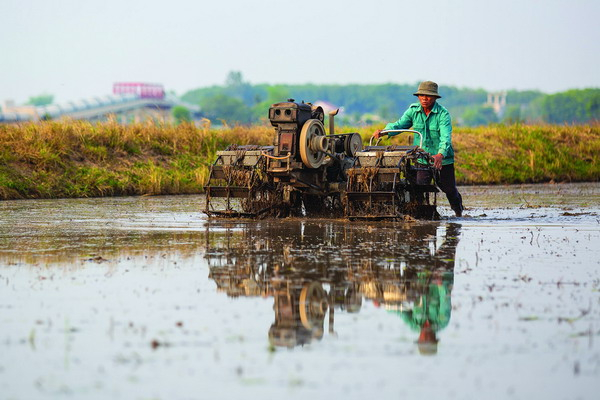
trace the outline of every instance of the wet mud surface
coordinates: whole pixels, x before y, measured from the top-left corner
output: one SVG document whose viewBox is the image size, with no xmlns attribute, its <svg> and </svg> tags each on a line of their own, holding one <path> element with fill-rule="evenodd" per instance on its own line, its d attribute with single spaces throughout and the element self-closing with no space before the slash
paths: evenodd
<svg viewBox="0 0 600 400">
<path fill-rule="evenodd" d="M 431 396 L 461 399 L 501 398 L 596 399 L 600 390 L 600 184 L 461 187 L 467 209 L 465 218 L 453 218 L 444 198 L 439 200 L 442 221 L 368 222 L 295 218 L 282 220 L 242 221 L 209 220 L 202 214 L 203 196 L 150 197 L 61 200 L 9 201 L 0 203 L 0 398 L 155 399 L 304 398 L 423 398 Z"/>
</svg>

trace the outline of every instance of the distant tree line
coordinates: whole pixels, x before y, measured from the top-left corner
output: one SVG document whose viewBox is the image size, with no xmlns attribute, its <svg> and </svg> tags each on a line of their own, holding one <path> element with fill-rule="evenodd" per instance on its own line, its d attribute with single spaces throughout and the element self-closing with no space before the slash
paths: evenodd
<svg viewBox="0 0 600 400">
<path fill-rule="evenodd" d="M 540 112 L 540 116 L 543 121 L 554 123 L 570 122 L 583 123 L 593 120 L 600 120 L 600 89 L 584 89 L 582 90 L 571 90 L 551 95 L 544 96 L 538 100 L 538 104 Z"/>
<path fill-rule="evenodd" d="M 299 102 L 325 101 L 344 109 L 338 118 L 339 123 L 353 125 L 380 123 L 397 120 L 410 104 L 417 101 L 413 94 L 419 82 L 408 84 L 381 84 L 317 85 L 313 84 L 287 85 L 250 84 L 244 80 L 241 72 L 233 71 L 227 75 L 224 84 L 195 89 L 183 94 L 182 100 L 194 104 L 199 104 L 205 117 L 215 122 L 250 124 L 265 121 L 271 104 L 292 98 Z M 439 102 L 451 111 L 455 125 L 476 126 L 498 123 L 587 123 L 600 120 L 600 89 L 595 88 L 571 90 L 550 95 L 534 90 L 521 91 L 507 90 L 507 104 L 501 114 L 497 114 L 491 106 L 485 105 L 488 93 L 482 89 L 459 88 L 451 86 L 442 86 L 439 91 L 443 97 Z M 29 97 L 27 104 L 38 106 L 52 104 L 53 96 L 48 94 Z M 190 112 L 184 107 L 178 106 L 173 109 L 173 117 L 177 123 L 191 120 Z"/>
<path fill-rule="evenodd" d="M 234 71 L 229 73 L 224 84 L 201 88 L 189 91 L 181 97 L 185 101 L 200 105 L 206 117 L 215 121 L 247 124 L 266 120 L 269 106 L 274 103 L 284 101 L 290 98 L 304 102 L 326 101 L 344 109 L 340 122 L 351 124 L 392 121 L 398 119 L 406 108 L 417 99 L 412 95 L 419 82 L 408 84 L 383 84 L 317 85 L 313 84 L 293 85 L 282 85 L 252 84 L 245 82 L 241 73 Z M 600 119 L 600 89 L 571 90 L 556 94 L 548 95 L 536 90 L 521 91 L 513 90 L 507 91 L 507 105 L 499 116 L 490 106 L 486 106 L 487 92 L 482 89 L 459 88 L 450 86 L 442 86 L 439 91 L 443 97 L 440 101 L 453 115 L 454 123 L 458 125 L 473 126 L 484 125 L 492 123 L 538 122 L 557 123 L 584 123 Z"/>
</svg>

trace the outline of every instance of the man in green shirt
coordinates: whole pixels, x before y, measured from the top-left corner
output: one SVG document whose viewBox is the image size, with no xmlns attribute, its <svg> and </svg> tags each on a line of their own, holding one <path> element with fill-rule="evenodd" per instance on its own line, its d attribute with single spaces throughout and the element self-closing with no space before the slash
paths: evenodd
<svg viewBox="0 0 600 400">
<path fill-rule="evenodd" d="M 437 99 L 442 97 L 438 94 L 438 85 L 431 81 L 420 82 L 417 92 L 413 94 L 418 97 L 419 102 L 411 104 L 408 109 L 398 121 L 386 125 L 385 130 L 394 129 L 406 129 L 411 128 L 423 134 L 423 148 L 432 155 L 434 162 L 434 167 L 441 171 L 437 184 L 446 195 L 452 209 L 458 217 L 462 216 L 463 209 L 462 198 L 456 186 L 454 166 L 454 152 L 451 139 L 452 133 L 451 117 L 447 109 L 437 103 Z M 417 182 L 428 182 L 432 178 L 429 171 L 417 171 Z M 376 139 L 382 136 L 381 130 L 376 130 L 373 135 Z M 414 138 L 414 145 L 418 145 L 420 140 L 417 134 Z M 390 137 L 397 133 L 390 133 Z"/>
</svg>

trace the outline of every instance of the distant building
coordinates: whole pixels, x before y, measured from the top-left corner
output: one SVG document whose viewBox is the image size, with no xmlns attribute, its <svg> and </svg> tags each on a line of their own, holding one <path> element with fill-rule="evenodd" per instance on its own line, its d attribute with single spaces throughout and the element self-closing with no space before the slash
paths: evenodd
<svg viewBox="0 0 600 400">
<path fill-rule="evenodd" d="M 500 118 L 504 113 L 506 107 L 507 93 L 505 90 L 500 92 L 487 92 L 487 102 L 483 105 L 487 106 L 492 107 L 495 113 Z"/>
<path fill-rule="evenodd" d="M 157 84 L 142 83 L 126 82 L 113 83 L 113 94 L 118 95 L 124 95 L 131 94 L 135 95 L 140 98 L 149 99 L 165 99 L 165 91 L 162 84 Z"/>
</svg>

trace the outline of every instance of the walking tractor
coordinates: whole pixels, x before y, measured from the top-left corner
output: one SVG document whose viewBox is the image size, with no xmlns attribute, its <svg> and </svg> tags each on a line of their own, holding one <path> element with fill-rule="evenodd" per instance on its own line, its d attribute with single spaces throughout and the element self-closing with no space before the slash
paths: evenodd
<svg viewBox="0 0 600 400">
<path fill-rule="evenodd" d="M 206 214 L 212 217 L 254 218 L 300 216 L 319 216 L 352 219 L 398 219 L 407 216 L 426 219 L 439 219 L 436 209 L 436 176 L 431 155 L 422 149 L 422 134 L 412 130 L 381 131 L 384 133 L 410 132 L 421 137 L 419 146 L 380 145 L 381 139 L 364 147 L 359 133 L 335 133 L 334 118 L 338 110 L 329 113 L 329 134 L 326 133 L 324 125 L 325 114 L 322 108 L 288 98 L 288 101 L 274 104 L 269 108 L 269 119 L 275 130 L 273 146 L 248 145 L 231 145 L 218 153 L 211 169 L 206 190 Z M 429 178 L 417 180 L 417 176 Z"/>
</svg>

